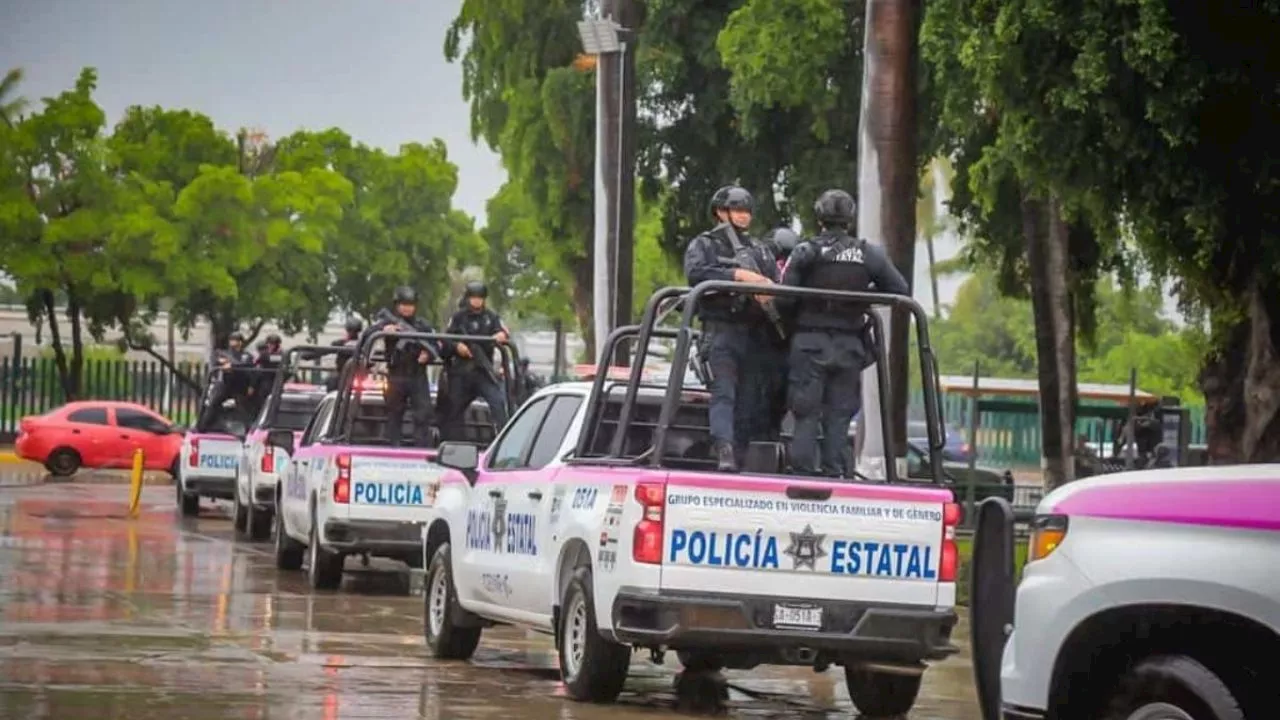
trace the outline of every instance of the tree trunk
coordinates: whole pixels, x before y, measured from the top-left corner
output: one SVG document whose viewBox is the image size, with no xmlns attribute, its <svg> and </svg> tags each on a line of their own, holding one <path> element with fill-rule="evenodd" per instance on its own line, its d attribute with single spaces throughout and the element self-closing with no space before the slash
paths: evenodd
<svg viewBox="0 0 1280 720">
<path fill-rule="evenodd" d="M 939 281 L 936 266 L 935 238 L 931 227 L 925 236 L 928 264 L 928 269 L 932 293 L 933 309 L 933 317 L 939 321 L 941 318 Z"/>
<path fill-rule="evenodd" d="M 68 298 L 67 313 L 71 328 L 72 352 L 69 377 L 70 383 L 68 394 L 69 398 L 80 398 L 84 359 L 83 352 L 83 335 L 80 300 L 74 287 L 67 287 Z"/>
<path fill-rule="evenodd" d="M 1229 330 L 1225 347 L 1207 361 L 1201 375 L 1202 390 L 1205 394 L 1208 455 L 1212 464 L 1280 462 L 1280 364 L 1277 352 L 1280 344 L 1280 288 L 1255 280 L 1246 294 L 1248 317 Z"/>
<path fill-rule="evenodd" d="M 75 399 L 69 380 L 69 371 L 65 349 L 62 343 L 61 332 L 56 313 L 55 296 L 52 290 L 45 289 L 40 291 L 44 308 L 44 315 L 49 325 L 51 342 L 54 355 L 55 365 L 59 375 L 59 381 L 64 393 L 64 399 L 69 402 Z"/>
<path fill-rule="evenodd" d="M 1074 479 L 1074 438 L 1076 386 L 1074 336 L 1074 315 L 1071 301 L 1067 246 L 1068 228 L 1056 199 L 1043 200 L 1025 195 L 1022 201 L 1022 222 L 1031 276 L 1031 299 L 1036 338 L 1039 377 L 1042 462 L 1046 485 L 1050 490 Z"/>
<path fill-rule="evenodd" d="M 915 163 L 916 64 L 919 10 L 917 0 L 868 0 L 867 43 L 875 58 L 867 76 L 869 103 L 862 111 L 871 113 L 867 119 L 869 135 L 876 153 L 879 190 L 879 238 L 893 263 L 909 284 L 915 276 L 915 204 L 919 181 Z M 906 413 L 908 409 L 909 379 L 904 371 L 890 374 L 893 427 L 893 457 L 906 457 Z M 911 323 L 906 313 L 895 313 L 890 327 L 890 368 L 908 368 L 908 334 Z"/>
<path fill-rule="evenodd" d="M 572 293 L 573 309 L 579 330 L 582 336 L 588 362 L 593 362 L 596 356 L 592 302 L 592 253 L 590 249 L 585 257 L 574 260 L 574 285 Z"/>
</svg>

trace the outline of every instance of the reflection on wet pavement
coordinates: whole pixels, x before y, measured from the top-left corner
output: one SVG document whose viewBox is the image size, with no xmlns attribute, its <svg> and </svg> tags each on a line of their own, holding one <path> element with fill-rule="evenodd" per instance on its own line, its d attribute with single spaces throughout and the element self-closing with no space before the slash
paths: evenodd
<svg viewBox="0 0 1280 720">
<path fill-rule="evenodd" d="M 148 487 L 140 519 L 125 519 L 127 488 L 117 485 L 0 483 L 0 718 L 92 718 L 104 720 L 354 718 L 513 718 L 572 720 L 674 717 L 673 677 L 679 668 L 673 653 L 662 667 L 637 652 L 627 688 L 616 707 L 576 704 L 564 698 L 549 639 L 510 628 L 488 629 L 472 663 L 439 663 L 426 658 L 421 635 L 421 588 L 390 562 L 363 569 L 354 560 L 340 593 L 311 592 L 302 574 L 277 572 L 267 544 L 233 543 L 226 505 L 205 504 L 199 519 L 177 520 L 169 487 Z M 730 718 L 848 718 L 853 714 L 838 667 L 820 675 L 804 668 L 761 668 L 748 672 L 730 672 Z M 912 720 L 978 720 L 968 662 L 961 657 L 931 668 Z"/>
</svg>

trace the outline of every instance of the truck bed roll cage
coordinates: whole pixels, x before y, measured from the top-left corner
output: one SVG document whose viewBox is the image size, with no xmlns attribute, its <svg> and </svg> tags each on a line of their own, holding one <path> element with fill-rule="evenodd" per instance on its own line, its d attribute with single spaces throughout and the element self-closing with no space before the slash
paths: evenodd
<svg viewBox="0 0 1280 720">
<path fill-rule="evenodd" d="M 283 353 L 274 378 L 268 401 L 267 420 L 273 422 L 279 410 L 284 385 L 289 381 L 295 367 L 301 368 L 300 361 L 311 360 L 318 361 L 327 356 L 349 357 L 355 354 L 355 348 L 350 346 L 323 345 L 297 345 L 289 348 Z"/>
<path fill-rule="evenodd" d="M 663 467 L 666 438 L 682 400 L 682 392 L 691 357 L 691 348 L 698 332 L 692 325 L 699 302 L 710 292 L 848 301 L 867 306 L 867 319 L 877 339 L 875 343 L 878 385 L 881 399 L 880 418 L 886 447 L 892 448 L 893 429 L 888 368 L 888 345 L 882 319 L 872 309 L 880 306 L 905 311 L 914 319 L 925 403 L 931 474 L 935 480 L 942 478 L 942 414 L 936 356 L 930 343 L 927 312 L 911 297 L 871 292 L 839 291 L 778 285 L 763 285 L 725 281 L 706 281 L 694 287 L 665 287 L 654 292 L 647 302 L 640 323 L 616 328 L 604 342 L 587 407 L 583 432 L 573 455 L 577 458 L 588 458 L 603 419 L 606 405 L 605 390 L 612 358 L 621 341 L 635 338 L 629 376 L 621 409 L 605 462 L 634 461 L 622 457 L 627 437 L 633 423 L 650 343 L 654 338 L 676 339 L 676 344 L 657 422 L 653 432 L 653 451 L 644 458 L 652 468 Z M 665 328 L 656 326 L 679 309 L 680 315 L 679 327 Z M 897 482 L 896 464 L 888 461 L 885 468 L 887 482 Z"/>
<path fill-rule="evenodd" d="M 356 419 L 351 398 L 363 390 L 355 386 L 356 375 L 366 375 L 373 358 L 373 349 L 377 341 L 386 338 L 401 340 L 416 340 L 431 344 L 438 363 L 444 361 L 439 352 L 439 342 L 491 343 L 497 346 L 501 357 L 505 395 L 510 411 L 518 392 L 518 385 L 515 370 L 518 366 L 519 354 L 511 342 L 498 343 L 490 336 L 483 336 L 437 333 L 376 331 L 362 336 L 354 348 L 345 347 L 353 356 L 353 361 L 345 363 L 339 380 L 337 406 L 335 410 L 335 416 L 342 429 L 339 437 L 349 437 Z"/>
</svg>

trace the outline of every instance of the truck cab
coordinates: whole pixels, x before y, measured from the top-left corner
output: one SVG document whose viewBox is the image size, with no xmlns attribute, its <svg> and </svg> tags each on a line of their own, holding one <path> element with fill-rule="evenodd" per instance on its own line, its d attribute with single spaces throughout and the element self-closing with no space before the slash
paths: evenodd
<svg viewBox="0 0 1280 720">
<path fill-rule="evenodd" d="M 690 669 L 751 668 L 759 665 L 844 666 L 851 696 L 861 712 L 876 716 L 904 713 L 913 705 L 926 664 L 952 655 L 957 559 L 954 531 L 960 517 L 951 492 L 935 483 L 898 478 L 891 462 L 884 480 L 802 477 L 790 473 L 785 445 L 772 442 L 753 443 L 741 473 L 717 473 L 708 426 L 708 392 L 687 382 L 690 344 L 689 317 L 675 330 L 655 327 L 659 303 L 673 298 L 693 303 L 710 289 L 759 289 L 732 283 L 706 283 L 694 289 L 668 289 L 655 294 L 640 325 L 617 329 L 604 346 L 602 365 L 592 383 L 565 383 L 540 389 L 521 408 L 486 451 L 461 443 L 443 443 L 436 461 L 445 468 L 435 502 L 427 509 L 422 551 L 427 570 L 423 631 L 436 658 L 468 658 L 486 625 L 515 624 L 554 636 L 563 679 L 571 698 L 597 702 L 613 701 L 624 686 L 633 649 L 645 649 L 656 659 L 673 650 Z M 663 381 L 644 377 L 645 350 L 654 337 L 676 338 L 674 359 Z M 633 339 L 640 350 L 634 366 L 619 379 L 606 364 L 620 341 Z M 863 302 L 900 305 L 924 318 L 911 299 L 860 293 Z M 941 438 L 935 431 L 931 453 L 940 462 Z"/>
</svg>

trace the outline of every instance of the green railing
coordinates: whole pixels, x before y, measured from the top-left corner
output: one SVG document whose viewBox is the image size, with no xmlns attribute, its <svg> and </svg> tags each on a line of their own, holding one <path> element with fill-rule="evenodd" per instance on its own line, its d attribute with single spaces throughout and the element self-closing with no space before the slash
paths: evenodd
<svg viewBox="0 0 1280 720">
<path fill-rule="evenodd" d="M 103 399 L 135 402 L 147 406 L 180 425 L 192 425 L 198 413 L 199 394 L 158 362 L 109 359 L 85 359 L 79 399 Z M 13 439 L 21 417 L 42 413 L 57 407 L 66 401 L 54 361 L 49 358 L 23 358 L 17 361 L 0 357 L 0 439 Z M 981 412 L 976 444 L 979 462 L 993 467 L 1038 466 L 1040 447 L 1039 420 L 1034 414 L 1006 412 Z M 970 398 L 958 395 L 943 395 L 943 413 L 950 431 L 968 435 Z M 1082 419 L 1077 426 L 1077 432 L 1096 442 L 1109 443 L 1113 441 L 1111 424 L 1098 419 Z M 1191 444 L 1203 444 L 1205 435 L 1203 407 L 1191 407 Z M 177 368 L 188 377 L 202 382 L 208 366 L 202 363 L 180 363 Z M 917 391 L 912 398 L 912 412 L 915 417 L 923 416 L 923 398 Z"/>
</svg>

